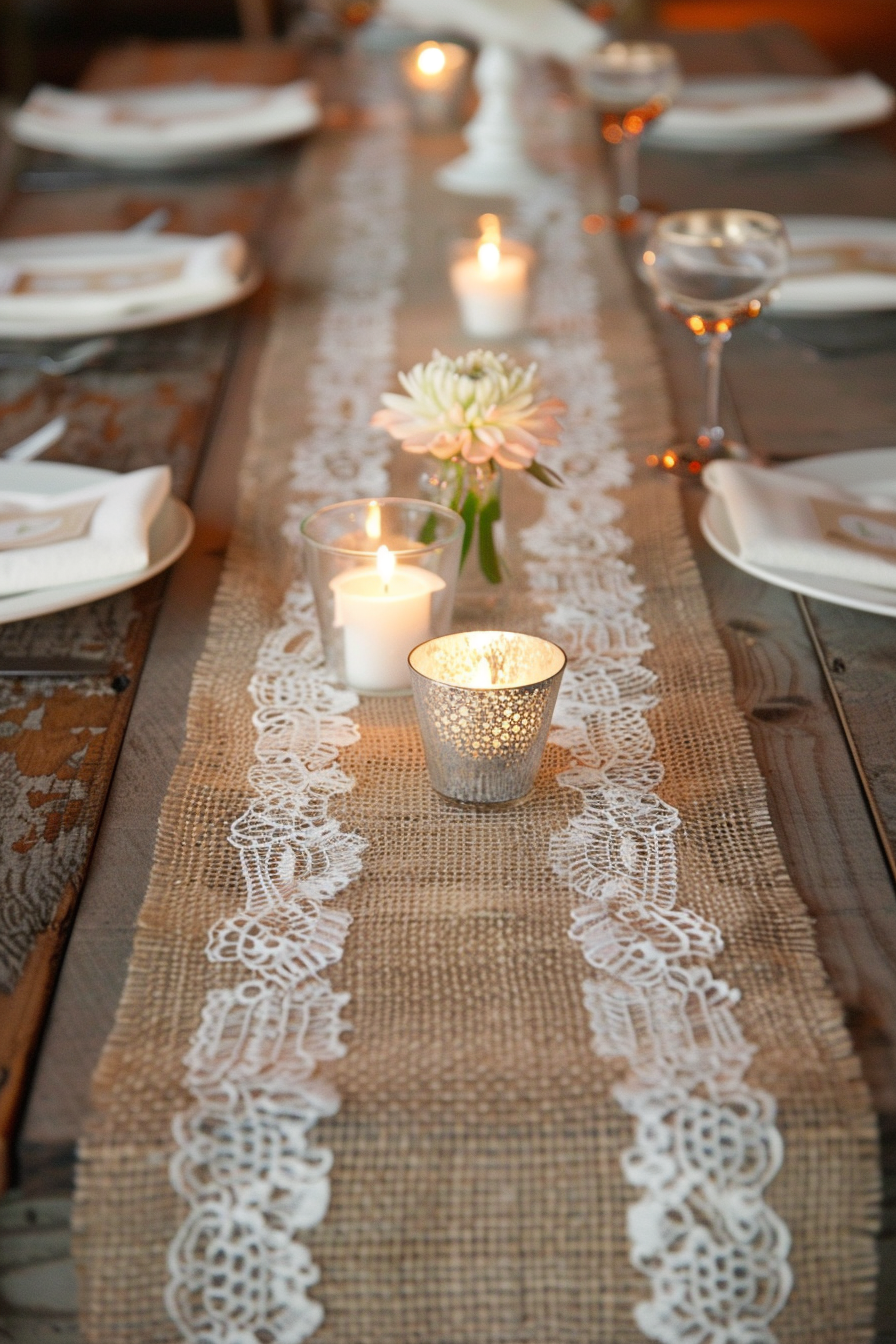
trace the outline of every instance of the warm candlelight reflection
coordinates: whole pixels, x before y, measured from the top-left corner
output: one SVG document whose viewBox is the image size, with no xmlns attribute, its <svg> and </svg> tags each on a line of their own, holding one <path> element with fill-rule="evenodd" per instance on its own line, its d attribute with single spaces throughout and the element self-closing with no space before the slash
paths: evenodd
<svg viewBox="0 0 896 1344">
<path fill-rule="evenodd" d="M 383 585 L 383 592 L 388 594 L 390 582 L 394 576 L 396 568 L 396 556 L 384 544 L 378 548 L 376 555 L 376 568 Z"/>
<path fill-rule="evenodd" d="M 365 532 L 367 537 L 371 540 L 379 540 L 382 534 L 381 510 L 377 501 L 371 500 L 368 505 L 365 523 Z"/>
<path fill-rule="evenodd" d="M 443 71 L 446 65 L 446 58 L 444 50 L 437 43 L 425 43 L 418 51 L 416 64 L 421 73 L 427 76 L 437 75 Z"/>
</svg>

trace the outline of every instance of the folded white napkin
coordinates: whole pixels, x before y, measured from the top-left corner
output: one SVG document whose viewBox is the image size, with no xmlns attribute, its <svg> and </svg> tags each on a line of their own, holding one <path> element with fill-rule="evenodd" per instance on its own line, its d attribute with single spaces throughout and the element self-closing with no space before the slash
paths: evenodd
<svg viewBox="0 0 896 1344">
<path fill-rule="evenodd" d="M 10 121 L 13 137 L 25 144 L 75 153 L 118 149 L 138 153 L 153 151 L 164 153 L 177 147 L 211 151 L 220 146 L 231 147 L 284 137 L 310 128 L 320 119 L 314 86 L 309 81 L 295 81 L 282 86 L 216 85 L 206 81 L 98 95 L 38 85 Z"/>
<path fill-rule="evenodd" d="M 768 137 L 831 132 L 872 123 L 890 116 L 896 100 L 892 89 L 871 73 L 863 72 L 848 76 L 832 78 L 770 77 L 686 80 L 678 100 L 651 129 L 651 139 L 659 143 L 663 141 L 735 140 L 741 136 L 747 144 L 751 136 Z"/>
<path fill-rule="evenodd" d="M 769 306 L 776 313 L 804 314 L 874 310 L 896 308 L 896 273 L 870 270 L 846 270 L 838 272 L 787 276 L 777 289 Z"/>
<path fill-rule="evenodd" d="M 0 320 L 43 319 L 52 314 L 113 316 L 132 309 L 163 306 L 174 301 L 188 301 L 237 283 L 247 264 L 248 253 L 245 241 L 239 234 L 223 233 L 206 239 L 169 235 L 151 240 L 144 245 L 123 235 L 109 235 L 106 251 L 101 251 L 103 235 L 73 235 L 70 256 L 57 246 L 52 256 L 41 256 L 38 251 L 17 261 L 14 247 L 7 249 L 10 256 L 6 259 L 0 246 Z"/>
<path fill-rule="evenodd" d="M 708 488 L 723 499 L 742 559 L 766 567 L 839 578 L 889 588 L 896 588 L 896 481 L 888 508 L 874 507 L 875 503 L 889 503 L 847 493 L 817 480 L 730 461 L 716 461 L 704 468 L 703 479 Z"/>
<path fill-rule="evenodd" d="M 427 32 L 443 30 L 463 32 L 483 43 L 498 43 L 536 55 L 551 55 L 562 61 L 575 62 L 607 41 L 607 30 L 572 6 L 556 0 L 385 0 L 381 12 Z"/>
<path fill-rule="evenodd" d="M 121 475 L 100 484 L 73 491 L 40 494 L 0 490 L 0 595 L 95 580 L 138 571 L 149 565 L 149 528 L 171 490 L 171 472 L 167 466 L 146 468 Z M 70 535 L 68 540 L 51 540 L 56 535 Z"/>
</svg>

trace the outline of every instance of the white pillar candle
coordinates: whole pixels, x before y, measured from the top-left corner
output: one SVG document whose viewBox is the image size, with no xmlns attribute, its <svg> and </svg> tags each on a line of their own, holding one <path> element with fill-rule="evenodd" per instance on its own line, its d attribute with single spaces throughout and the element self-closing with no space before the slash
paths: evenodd
<svg viewBox="0 0 896 1344">
<path fill-rule="evenodd" d="M 393 552 L 382 546 L 377 550 L 377 568 L 349 571 L 329 581 L 335 600 L 334 627 L 343 629 L 345 679 L 355 689 L 374 693 L 405 690 L 411 686 L 407 657 L 413 648 L 432 637 L 431 612 L 432 594 L 445 588 L 444 579 L 419 566 L 397 565 Z"/>
<path fill-rule="evenodd" d="M 524 245 L 513 242 L 502 242 L 499 222 L 495 216 L 481 216 L 482 235 L 478 245 L 466 245 L 451 266 L 451 283 L 459 305 L 463 328 L 468 335 L 487 338 L 513 335 L 524 326 L 529 295 L 528 276 L 532 252 Z"/>
</svg>

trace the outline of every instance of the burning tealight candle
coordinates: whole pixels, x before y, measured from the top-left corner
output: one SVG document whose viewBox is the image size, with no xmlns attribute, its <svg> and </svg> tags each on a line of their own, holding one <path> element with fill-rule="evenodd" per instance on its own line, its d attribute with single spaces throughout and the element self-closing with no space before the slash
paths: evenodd
<svg viewBox="0 0 896 1344">
<path fill-rule="evenodd" d="M 497 216 L 487 213 L 479 218 L 481 236 L 478 242 L 464 242 L 457 246 L 455 259 L 451 266 L 451 283 L 459 304 L 463 328 L 468 335 L 480 337 L 498 337 L 512 335 L 524 326 L 529 292 L 528 275 L 535 254 L 527 245 L 510 240 L 502 240 L 500 222 Z"/>
<path fill-rule="evenodd" d="M 371 694 L 401 694 L 411 690 L 407 656 L 415 644 L 449 630 L 464 533 L 464 520 L 453 510 L 421 500 L 380 497 L 329 504 L 309 515 L 301 524 L 305 568 L 314 594 L 327 670 L 335 680 Z"/>
<path fill-rule="evenodd" d="M 497 631 L 477 631 L 431 639 L 413 650 L 409 657 L 412 685 L 430 778 L 437 792 L 463 802 L 493 804 L 518 800 L 531 790 L 544 750 L 566 660 L 564 651 L 549 641 L 529 635 Z"/>
<path fill-rule="evenodd" d="M 416 122 L 420 128 L 440 129 L 450 125 L 456 118 L 465 83 L 464 79 L 470 58 L 467 50 L 458 44 L 427 41 L 406 52 L 402 62 L 404 72 L 411 95 Z"/>
<path fill-rule="evenodd" d="M 335 600 L 334 628 L 343 630 L 345 679 L 355 689 L 376 693 L 405 690 L 410 686 L 410 674 L 407 660 L 409 652 L 415 645 L 429 638 L 432 632 L 431 609 L 432 595 L 445 587 L 444 579 L 421 567 L 398 564 L 394 553 L 383 544 L 376 549 L 376 568 L 350 571 L 332 578 L 329 585 Z"/>
<path fill-rule="evenodd" d="M 424 80 L 431 80 L 439 76 L 445 71 L 447 62 L 444 49 L 438 44 L 434 42 L 426 42 L 417 49 L 415 67 Z"/>
</svg>

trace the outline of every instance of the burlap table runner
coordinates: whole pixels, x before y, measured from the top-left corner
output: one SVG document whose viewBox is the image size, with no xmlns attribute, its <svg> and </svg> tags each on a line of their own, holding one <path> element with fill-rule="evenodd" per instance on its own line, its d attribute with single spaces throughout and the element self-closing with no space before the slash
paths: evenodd
<svg viewBox="0 0 896 1344">
<path fill-rule="evenodd" d="M 332 814 L 367 842 L 362 874 L 336 898 L 353 919 L 342 960 L 327 972 L 335 991 L 349 993 L 347 1054 L 318 1071 L 339 1093 L 342 1108 L 313 1131 L 334 1156 L 330 1210 L 303 1238 L 322 1274 L 311 1295 L 326 1308 L 320 1344 L 460 1344 L 464 1341 L 619 1344 L 644 1338 L 632 1315 L 649 1286 L 630 1264 L 625 1212 L 636 1196 L 619 1168 L 633 1125 L 610 1092 L 625 1070 L 593 1053 L 581 995 L 586 963 L 569 936 L 571 892 L 552 867 L 550 844 L 582 808 L 581 794 L 557 784 L 570 752 L 549 745 L 534 797 L 524 807 L 491 815 L 453 808 L 430 791 L 411 703 L 367 698 L 354 713 L 361 737 L 339 754 L 355 788 L 333 801 Z M 255 738 L 248 688 L 262 641 L 279 627 L 281 597 L 294 571 L 294 520 L 318 501 L 322 471 L 377 492 L 376 436 L 365 437 L 372 387 L 327 384 L 339 358 L 322 355 L 327 286 L 342 283 L 331 265 L 365 267 L 363 252 L 346 251 L 346 230 L 364 225 L 346 199 L 367 183 L 351 156 L 367 136 L 382 180 L 402 175 L 400 133 L 386 127 L 323 139 L 299 172 L 291 217 L 297 228 L 256 398 L 256 430 L 243 467 L 239 519 L 191 698 L 186 743 L 161 816 L 155 864 L 118 1017 L 95 1078 L 94 1111 L 82 1143 L 76 1212 L 83 1329 L 89 1341 L 174 1341 L 182 1336 L 165 1311 L 166 1252 L 187 1210 L 168 1180 L 172 1116 L 189 1108 L 183 1061 L 209 992 L 245 977 L 242 968 L 211 963 L 204 952 L 210 927 L 244 905 L 246 890 L 228 828 L 247 808 Z M 792 1234 L 793 1291 L 773 1330 L 779 1340 L 845 1344 L 870 1338 L 876 1152 L 872 1115 L 840 1015 L 814 948 L 811 924 L 786 875 L 769 821 L 762 784 L 686 539 L 674 486 L 643 473 L 620 495 L 654 650 L 644 659 L 660 676 L 661 700 L 647 715 L 666 771 L 660 796 L 679 811 L 678 879 L 684 905 L 721 927 L 727 945 L 712 969 L 743 991 L 737 1021 L 756 1051 L 748 1082 L 776 1097 L 787 1157 L 766 1198 Z M 473 209 L 434 190 L 431 171 L 448 147 L 430 139 L 413 145 L 408 201 L 400 211 L 386 188 L 355 209 L 390 210 L 407 230 L 407 259 L 391 337 L 372 325 L 370 376 L 428 357 L 431 347 L 465 349 L 446 289 L 445 245 L 468 232 Z M 616 389 L 607 396 L 606 417 L 636 460 L 669 440 L 669 412 L 655 350 L 611 237 L 590 242 L 606 360 Z M 537 523 L 545 501 L 538 487 L 514 479 L 507 489 L 512 582 L 493 610 L 462 605 L 460 623 L 538 630 L 550 615 L 549 594 L 527 592 L 520 529 Z M 348 429 L 330 458 L 320 414 L 342 396 Z M 233 1327 L 192 1337 L 230 1343 L 302 1337 Z M 392 493 L 415 494 L 419 464 L 398 454 L 392 464 Z M 754 1333 L 705 1333 L 706 1341 L 771 1340 L 759 1309 Z M 370 444 L 371 468 L 347 461 L 345 442 Z"/>
</svg>

